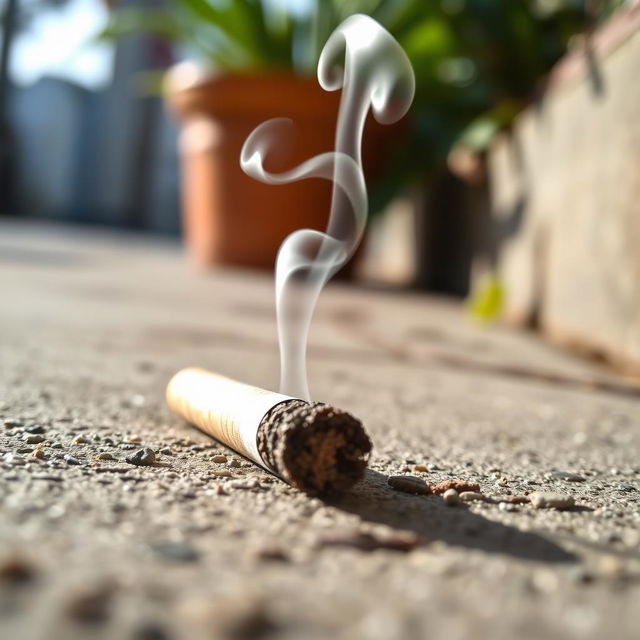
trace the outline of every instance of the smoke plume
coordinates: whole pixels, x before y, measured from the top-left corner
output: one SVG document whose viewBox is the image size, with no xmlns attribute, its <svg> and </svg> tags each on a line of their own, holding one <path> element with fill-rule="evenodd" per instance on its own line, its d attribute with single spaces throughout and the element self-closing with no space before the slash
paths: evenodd
<svg viewBox="0 0 640 640">
<path fill-rule="evenodd" d="M 335 151 L 320 154 L 285 172 L 274 174 L 264 168 L 266 156 L 285 136 L 291 135 L 293 123 L 287 119 L 272 119 L 258 126 L 246 140 L 241 153 L 241 166 L 249 176 L 266 183 L 276 185 L 309 178 L 324 178 L 333 182 L 331 207 L 326 232 L 301 228 L 289 235 L 281 245 L 276 262 L 276 304 L 281 366 L 280 393 L 306 400 L 310 399 L 306 369 L 306 348 L 311 319 L 320 293 L 325 284 L 351 257 L 359 245 L 365 228 L 368 210 L 367 191 L 362 167 L 361 146 L 364 126 L 369 108 L 377 121 L 383 124 L 392 124 L 405 115 L 413 99 L 415 84 L 413 70 L 405 53 L 392 36 L 372 18 L 357 13 L 346 19 L 331 35 L 323 48 L 318 65 L 318 80 L 323 89 L 329 91 L 342 90 L 335 137 Z"/>
</svg>

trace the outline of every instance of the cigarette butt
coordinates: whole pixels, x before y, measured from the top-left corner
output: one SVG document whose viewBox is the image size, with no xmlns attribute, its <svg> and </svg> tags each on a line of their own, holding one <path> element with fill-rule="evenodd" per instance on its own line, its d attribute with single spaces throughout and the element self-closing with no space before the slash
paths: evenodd
<svg viewBox="0 0 640 640">
<path fill-rule="evenodd" d="M 348 489 L 364 475 L 372 445 L 360 421 L 348 413 L 322 403 L 310 403 L 239 382 L 203 369 L 189 368 L 176 373 L 167 387 L 167 403 L 174 412 L 213 437 L 298 488 L 312 494 L 329 493 Z"/>
</svg>

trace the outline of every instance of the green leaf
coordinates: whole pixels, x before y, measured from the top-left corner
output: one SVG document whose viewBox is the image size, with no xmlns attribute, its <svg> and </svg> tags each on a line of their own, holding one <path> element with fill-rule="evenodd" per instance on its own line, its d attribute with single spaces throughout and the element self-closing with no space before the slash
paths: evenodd
<svg viewBox="0 0 640 640">
<path fill-rule="evenodd" d="M 469 312 L 474 319 L 483 322 L 490 322 L 496 320 L 499 316 L 503 308 L 504 300 L 504 287 L 502 282 L 496 274 L 488 274 L 478 282 L 467 303 L 467 307 Z"/>
</svg>

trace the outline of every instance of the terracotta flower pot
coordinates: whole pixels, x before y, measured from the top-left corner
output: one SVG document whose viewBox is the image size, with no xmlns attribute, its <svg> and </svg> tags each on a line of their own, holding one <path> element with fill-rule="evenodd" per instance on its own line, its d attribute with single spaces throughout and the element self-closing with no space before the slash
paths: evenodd
<svg viewBox="0 0 640 640">
<path fill-rule="evenodd" d="M 284 153 L 281 166 L 267 159 L 267 167 L 274 172 L 284 170 L 316 155 L 334 149 L 334 134 L 340 96 L 339 92 L 329 93 L 322 90 L 315 79 L 280 73 L 206 75 L 195 67 L 179 65 L 170 72 L 168 83 L 169 106 L 183 124 L 180 142 L 183 189 L 183 229 L 188 250 L 197 265 L 238 265 L 263 268 L 273 268 L 279 245 L 288 234 L 303 227 L 325 230 L 330 209 L 331 183 L 325 180 L 311 179 L 280 186 L 266 185 L 247 176 L 239 166 L 240 152 L 245 139 L 257 125 L 270 118 L 287 117 L 295 122 L 296 140 L 282 142 L 288 153 Z M 371 166 L 377 144 L 369 139 L 363 151 L 365 166 Z M 370 129 L 381 129 L 377 123 L 368 123 L 365 141 Z"/>
</svg>

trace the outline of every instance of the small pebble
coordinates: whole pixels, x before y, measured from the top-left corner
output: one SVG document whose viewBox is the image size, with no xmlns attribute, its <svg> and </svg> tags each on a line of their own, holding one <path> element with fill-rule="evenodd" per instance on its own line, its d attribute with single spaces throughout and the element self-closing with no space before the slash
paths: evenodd
<svg viewBox="0 0 640 640">
<path fill-rule="evenodd" d="M 68 617 L 78 622 L 86 624 L 95 624 L 105 622 L 109 614 L 109 610 L 114 590 L 113 585 L 104 585 L 73 594 L 71 596 L 66 604 L 65 611 Z"/>
<path fill-rule="evenodd" d="M 496 480 L 496 485 L 504 488 L 509 486 L 508 480 L 507 478 L 503 476 Z"/>
<path fill-rule="evenodd" d="M 69 454 L 64 454 L 63 459 L 67 464 L 72 465 L 79 465 L 81 464 L 79 460 L 73 456 Z"/>
<path fill-rule="evenodd" d="M 224 470 L 214 470 L 210 473 L 215 476 L 220 477 L 233 477 L 233 475 L 230 471 L 226 470 L 222 469 Z"/>
<path fill-rule="evenodd" d="M 146 466 L 153 465 L 156 459 L 156 456 L 154 450 L 150 448 L 143 448 L 130 455 L 126 457 L 126 461 L 131 464 L 141 466 Z"/>
<path fill-rule="evenodd" d="M 173 543 L 161 543 L 152 545 L 152 550 L 159 555 L 167 559 L 183 562 L 196 562 L 199 558 L 199 552 L 192 546 L 186 543 Z"/>
<path fill-rule="evenodd" d="M 13 453 L 8 453 L 4 455 L 3 460 L 7 463 L 13 466 L 17 466 L 27 464 L 23 457 L 17 454 Z"/>
<path fill-rule="evenodd" d="M 626 483 L 620 483 L 617 488 L 622 491 L 629 492 L 637 491 L 637 488 L 633 485 Z"/>
<path fill-rule="evenodd" d="M 525 504 L 530 502 L 529 496 L 521 496 L 517 495 L 515 496 L 508 496 L 501 498 L 502 501 L 511 504 Z"/>
<path fill-rule="evenodd" d="M 285 563 L 290 561 L 290 557 L 285 550 L 281 548 L 276 546 L 277 547 L 268 547 L 262 548 L 256 551 L 255 555 L 258 560 L 265 561 L 270 561 L 281 562 Z"/>
<path fill-rule="evenodd" d="M 132 435 L 128 437 L 128 441 L 132 443 L 137 443 L 141 442 L 142 438 L 138 435 Z"/>
<path fill-rule="evenodd" d="M 24 431 L 31 434 L 41 435 L 45 433 L 45 430 L 43 426 L 39 424 L 34 424 L 24 428 Z"/>
<path fill-rule="evenodd" d="M 17 554 L 11 554 L 0 558 L 0 583 L 19 584 L 29 582 L 34 578 L 36 573 L 32 565 L 24 558 Z"/>
<path fill-rule="evenodd" d="M 22 425 L 21 421 L 17 419 L 5 419 L 3 422 L 3 426 L 8 429 L 18 427 Z"/>
<path fill-rule="evenodd" d="M 414 466 L 414 471 L 421 472 L 427 472 L 428 470 L 427 466 L 423 465 L 418 465 Z"/>
<path fill-rule="evenodd" d="M 418 535 L 409 532 L 405 533 L 399 533 L 384 537 L 365 532 L 354 531 L 345 533 L 333 534 L 323 536 L 319 539 L 317 544 L 318 548 L 341 546 L 354 548 L 366 552 L 370 552 L 380 549 L 384 549 L 403 552 L 409 552 L 425 543 Z"/>
<path fill-rule="evenodd" d="M 240 489 L 249 490 L 257 488 L 260 488 L 260 484 L 256 478 L 249 478 L 247 479 L 242 479 L 230 480 L 224 484 L 225 489 Z"/>
<path fill-rule="evenodd" d="M 448 480 L 431 486 L 430 489 L 433 494 L 444 494 L 449 489 L 455 489 L 458 493 L 465 492 L 480 492 L 480 487 L 479 483 L 459 480 Z"/>
<path fill-rule="evenodd" d="M 415 494 L 426 495 L 430 493 L 429 486 L 420 478 L 412 476 L 390 476 L 387 480 L 389 486 L 395 490 L 411 494 Z"/>
<path fill-rule="evenodd" d="M 443 501 L 448 505 L 452 506 L 458 504 L 459 500 L 459 492 L 452 488 L 445 491 L 442 495 Z"/>
<path fill-rule="evenodd" d="M 226 463 L 228 458 L 224 455 L 215 455 L 211 457 L 212 462 L 217 463 Z"/>
<path fill-rule="evenodd" d="M 242 466 L 241 465 L 240 461 L 236 459 L 231 459 L 227 464 L 227 466 L 234 468 L 238 468 Z"/>
<path fill-rule="evenodd" d="M 89 441 L 86 437 L 82 435 L 79 435 L 74 438 L 72 442 L 77 445 L 80 444 L 84 444 L 89 443 Z"/>
<path fill-rule="evenodd" d="M 134 395 L 130 397 L 130 402 L 131 406 L 136 407 L 141 407 L 145 405 L 146 400 L 144 396 L 140 394 L 134 394 Z"/>
<path fill-rule="evenodd" d="M 97 460 L 107 461 L 111 460 L 111 461 L 116 459 L 111 453 L 107 452 L 101 452 L 96 455 L 95 458 Z"/>
<path fill-rule="evenodd" d="M 501 511 L 510 512 L 514 512 L 518 511 L 518 510 L 517 506 L 511 503 L 503 501 L 501 501 L 498 506 L 498 507 Z"/>
<path fill-rule="evenodd" d="M 625 575 L 625 564 L 622 559 L 614 556 L 605 556 L 600 558 L 596 567 L 598 575 L 608 578 L 619 578 Z"/>
<path fill-rule="evenodd" d="M 171 456 L 175 454 L 174 453 L 171 448 L 167 447 L 165 447 L 159 450 L 162 455 L 167 455 Z"/>
<path fill-rule="evenodd" d="M 575 502 L 573 496 L 564 494 L 545 492 L 534 492 L 528 496 L 535 509 L 550 508 L 554 508 L 560 510 L 568 509 L 574 506 Z"/>
<path fill-rule="evenodd" d="M 550 475 L 554 478 L 563 480 L 569 482 L 583 482 L 586 480 L 584 477 L 572 472 L 557 471 L 553 471 Z"/>
<path fill-rule="evenodd" d="M 24 439 L 27 444 L 38 444 L 44 441 L 45 439 L 42 435 L 36 434 L 25 434 Z"/>
<path fill-rule="evenodd" d="M 465 502 L 481 501 L 485 501 L 488 499 L 482 493 L 471 491 L 464 491 L 459 494 L 460 501 Z"/>
<path fill-rule="evenodd" d="M 44 459 L 45 456 L 44 451 L 41 447 L 38 447 L 33 450 L 32 455 L 34 457 L 38 459 Z"/>
</svg>

